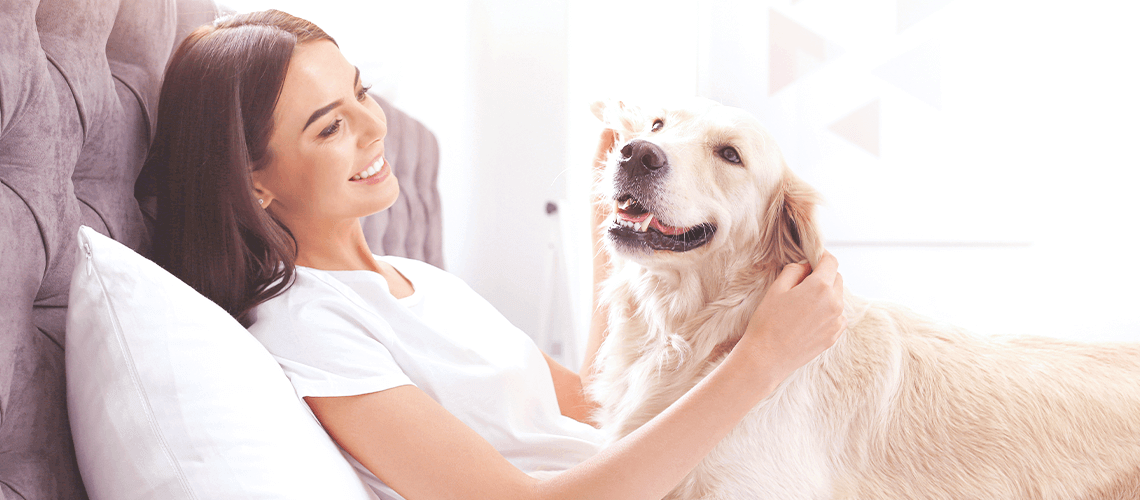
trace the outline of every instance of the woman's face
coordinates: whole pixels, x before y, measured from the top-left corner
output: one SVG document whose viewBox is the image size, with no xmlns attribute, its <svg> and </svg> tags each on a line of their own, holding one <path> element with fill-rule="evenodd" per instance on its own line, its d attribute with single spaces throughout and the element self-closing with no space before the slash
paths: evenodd
<svg viewBox="0 0 1140 500">
<path fill-rule="evenodd" d="M 257 197 L 264 200 L 264 206 L 295 232 L 310 226 L 340 222 L 375 213 L 392 206 L 399 192 L 398 183 L 384 157 L 385 116 L 379 105 L 365 93 L 357 69 L 344 58 L 336 45 L 327 40 L 300 44 L 295 48 L 273 116 L 274 124 L 269 143 L 270 160 L 266 167 L 251 174 Z"/>
</svg>

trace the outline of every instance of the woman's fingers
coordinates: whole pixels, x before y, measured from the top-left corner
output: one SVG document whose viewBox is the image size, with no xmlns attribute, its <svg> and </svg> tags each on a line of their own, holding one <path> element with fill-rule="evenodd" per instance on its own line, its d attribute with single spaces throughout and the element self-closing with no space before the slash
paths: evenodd
<svg viewBox="0 0 1140 500">
<path fill-rule="evenodd" d="M 815 269 L 812 273 L 813 277 L 829 285 L 833 283 L 838 273 L 838 260 L 829 252 L 824 250 L 822 255 Z"/>
<path fill-rule="evenodd" d="M 811 265 L 805 263 L 793 263 L 785 265 L 771 286 L 775 291 L 786 291 L 791 289 L 802 282 L 812 271 Z"/>
<path fill-rule="evenodd" d="M 746 330 L 747 343 L 755 354 L 763 356 L 772 367 L 785 376 L 806 363 L 834 344 L 846 328 L 843 303 L 843 281 L 838 272 L 838 262 L 831 253 L 825 252 L 815 269 L 804 263 L 787 264 L 776 278 L 755 310 Z"/>
</svg>

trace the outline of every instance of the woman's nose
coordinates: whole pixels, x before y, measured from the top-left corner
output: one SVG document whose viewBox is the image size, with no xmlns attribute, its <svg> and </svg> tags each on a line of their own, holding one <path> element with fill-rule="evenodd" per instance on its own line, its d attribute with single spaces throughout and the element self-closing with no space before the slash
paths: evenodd
<svg viewBox="0 0 1140 500">
<path fill-rule="evenodd" d="M 363 146 L 368 145 L 377 140 L 382 140 L 385 136 L 387 131 L 386 122 L 386 117 L 382 109 L 369 98 L 359 107 L 361 114 L 360 140 Z"/>
</svg>

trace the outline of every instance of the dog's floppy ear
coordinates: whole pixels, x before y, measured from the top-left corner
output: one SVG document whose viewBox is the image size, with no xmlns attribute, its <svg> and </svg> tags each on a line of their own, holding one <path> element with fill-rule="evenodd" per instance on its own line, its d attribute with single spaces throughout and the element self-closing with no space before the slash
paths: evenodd
<svg viewBox="0 0 1140 500">
<path fill-rule="evenodd" d="M 590 108 L 593 115 L 599 120 L 605 122 L 605 110 L 612 102 L 599 100 L 592 103 Z"/>
<path fill-rule="evenodd" d="M 780 265 L 807 260 L 814 268 L 822 257 L 823 249 L 819 232 L 815 218 L 815 207 L 819 200 L 819 195 L 811 186 L 797 177 L 785 167 L 784 172 L 764 218 L 761 236 L 765 262 L 774 262 Z"/>
</svg>

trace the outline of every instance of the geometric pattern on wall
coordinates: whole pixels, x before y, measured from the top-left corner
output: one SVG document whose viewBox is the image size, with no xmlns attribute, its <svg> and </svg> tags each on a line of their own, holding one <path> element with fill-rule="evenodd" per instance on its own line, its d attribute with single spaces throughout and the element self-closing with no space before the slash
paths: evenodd
<svg viewBox="0 0 1140 500">
<path fill-rule="evenodd" d="M 897 57 L 873 70 L 871 73 L 937 109 L 941 109 L 941 64 L 940 51 L 934 45 L 930 44 L 912 50 Z"/>
<path fill-rule="evenodd" d="M 880 106 L 880 100 L 876 99 L 871 102 L 857 109 L 829 126 L 829 130 L 875 156 L 879 157 L 879 140 L 880 122 L 879 118 Z"/>
<path fill-rule="evenodd" d="M 971 118 L 961 113 L 973 101 L 962 101 L 962 85 L 977 85 L 978 77 L 964 81 L 946 78 L 946 72 L 965 46 L 952 37 L 964 16 L 987 9 L 981 5 L 953 9 L 953 0 L 878 0 L 850 5 L 848 0 L 766 0 L 751 10 L 741 9 L 737 0 L 709 0 L 713 5 L 705 18 L 701 75 L 702 95 L 754 112 L 777 138 L 790 165 L 819 188 L 830 204 L 821 208 L 830 236 L 840 242 L 953 245 L 1026 241 L 1026 233 L 1014 225 L 1024 214 L 1013 209 L 989 218 L 972 205 L 951 210 L 949 186 L 942 178 L 945 166 L 971 147 L 955 147 L 944 132 L 971 134 L 960 127 Z M 954 184 L 963 197 L 993 194 L 987 185 Z"/>
<path fill-rule="evenodd" d="M 771 96 L 828 61 L 837 58 L 841 53 L 839 47 L 780 13 L 774 10 L 769 10 L 769 95 Z"/>
<path fill-rule="evenodd" d="M 1053 215 L 1076 213 L 1056 206 L 1054 196 L 1075 197 L 1065 180 L 1047 179 L 1045 167 L 1063 172 L 1082 147 L 1073 144 L 1051 145 L 1043 141 L 1077 133 L 1110 165 L 1097 172 L 1110 182 L 1137 179 L 1135 154 L 1112 149 L 1136 133 L 1136 111 L 1127 116 L 1118 111 L 1140 109 L 1134 94 L 1140 17 L 1136 1 L 1070 5 L 939 0 L 765 0 L 753 11 L 742 12 L 740 0 L 704 0 L 721 7 L 705 19 L 708 47 L 701 55 L 703 85 L 709 98 L 729 100 L 755 113 L 775 135 L 790 166 L 818 188 L 828 203 L 820 207 L 820 219 L 829 245 L 890 248 L 852 253 L 872 256 L 888 268 L 903 254 L 930 268 L 961 269 L 982 256 L 1030 252 L 1036 257 L 1076 254 L 1080 245 L 1057 233 Z M 1134 341 L 1139 322 L 1119 315 L 1090 327 L 1075 313 L 1058 326 L 1077 325 L 1071 333 L 1128 331 Z M 1115 203 L 1132 223 L 1129 229 L 1111 228 L 1124 249 L 1137 247 L 1135 199 Z M 842 44 L 844 55 L 832 61 L 818 51 L 824 39 Z M 1087 300 L 1091 310 L 1108 312 L 1119 296 Z M 1027 303 L 1059 303 L 1051 292 L 1023 294 Z M 997 324 L 1028 324 L 1029 314 L 1012 314 Z M 811 65 L 792 64 L 792 48 L 804 54 Z M 883 272 L 882 283 L 911 283 L 906 279 Z M 931 292 L 932 301 L 952 302 L 944 292 Z M 1011 290 L 1024 288 L 1012 281 L 1000 283 Z M 1052 319 L 1034 323 L 1047 332 Z M 1038 265 L 1029 265 L 1027 275 L 1037 275 Z M 1092 111 L 1094 101 L 1110 112 Z M 1078 278 L 1099 285 L 1100 278 Z"/>
</svg>

